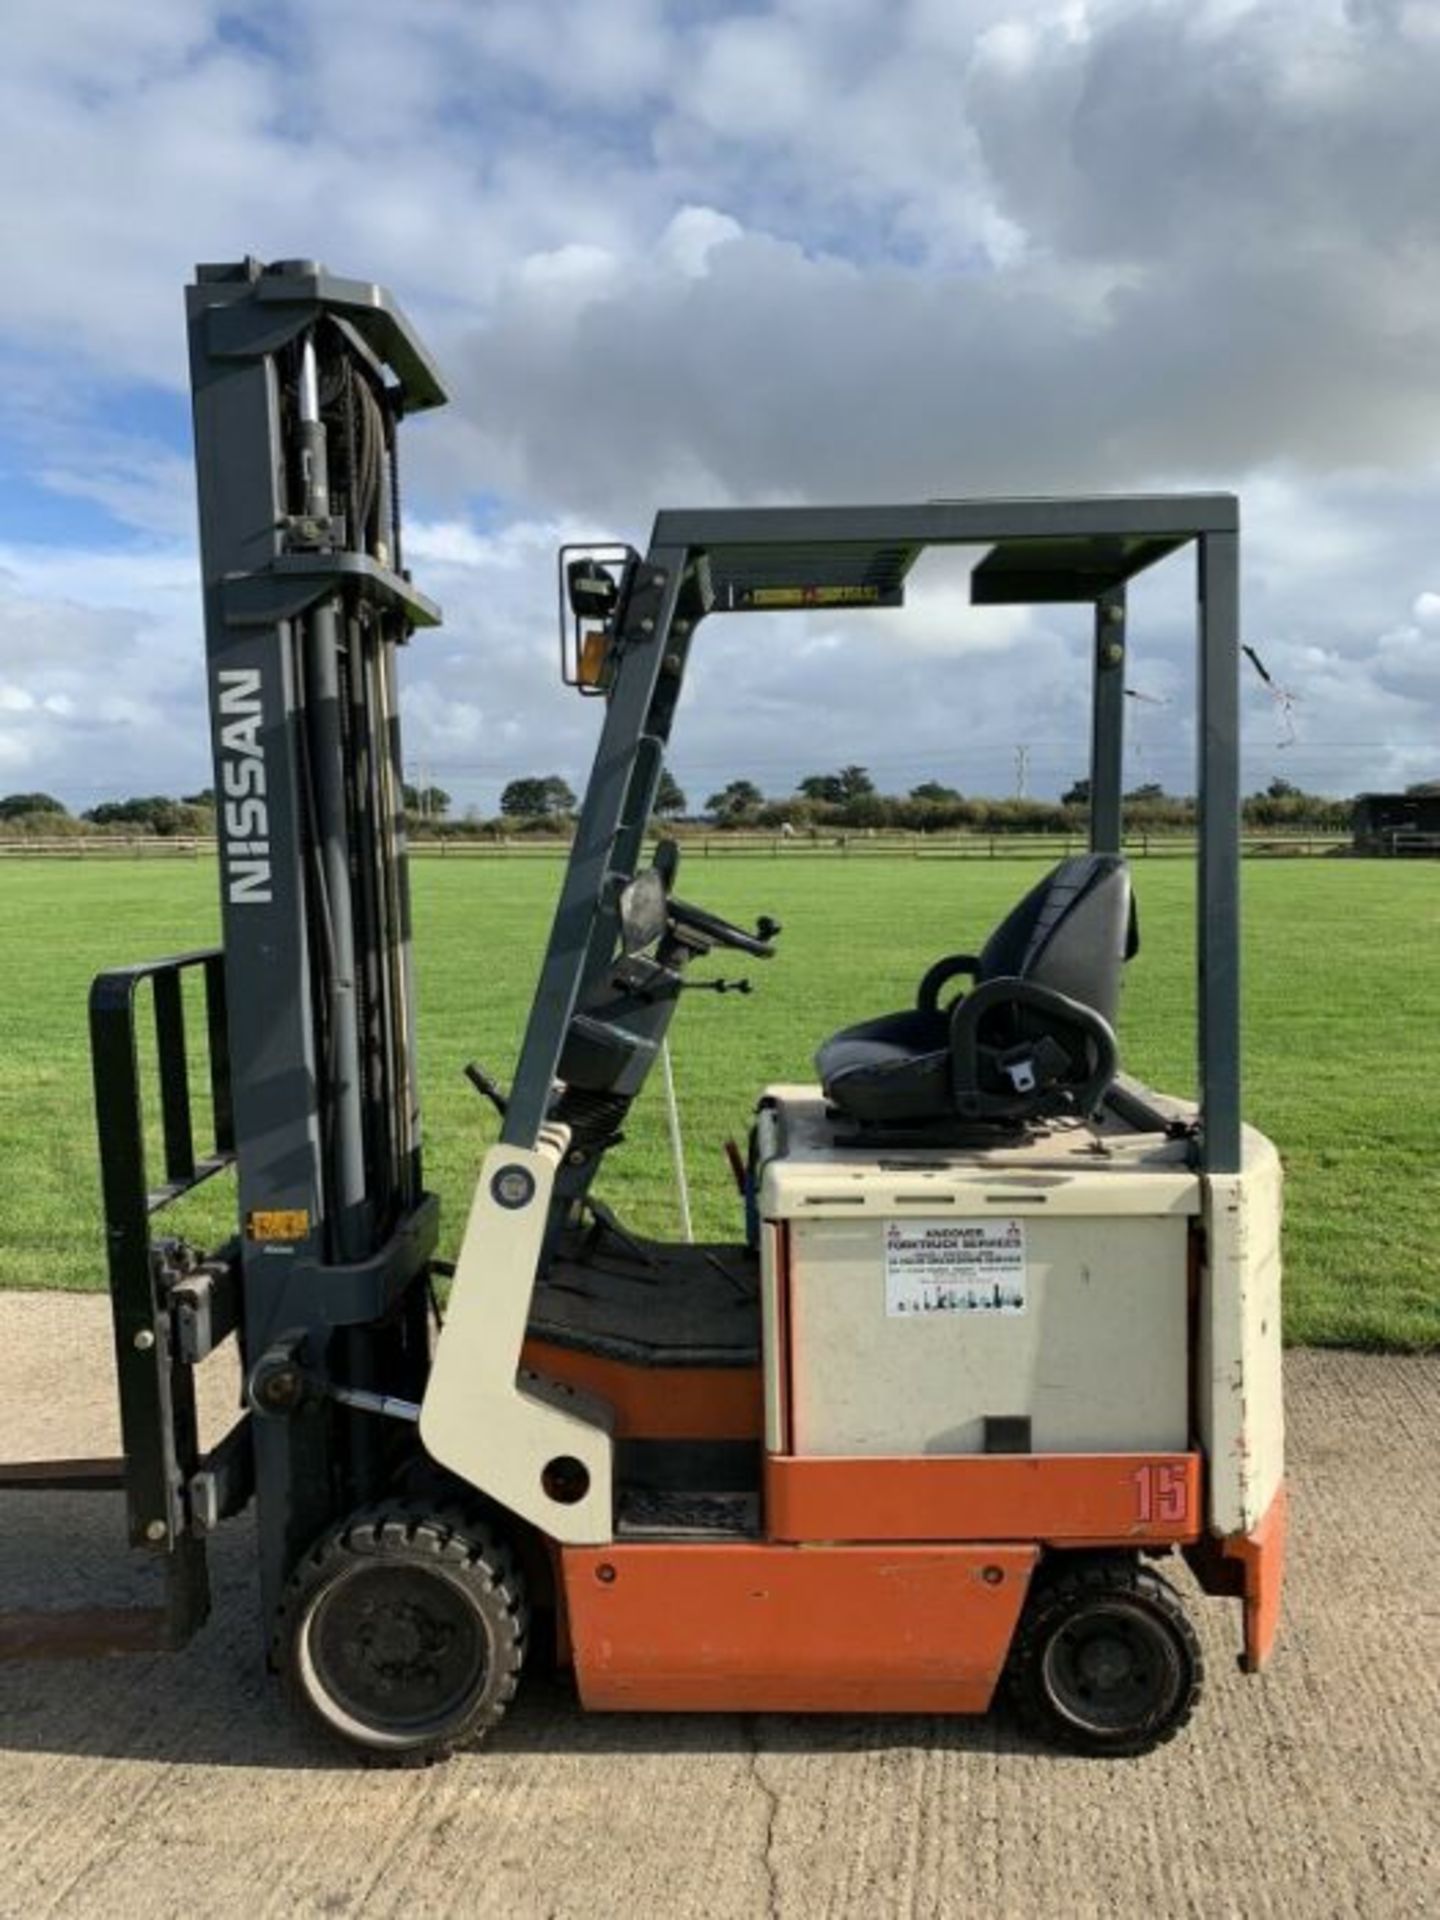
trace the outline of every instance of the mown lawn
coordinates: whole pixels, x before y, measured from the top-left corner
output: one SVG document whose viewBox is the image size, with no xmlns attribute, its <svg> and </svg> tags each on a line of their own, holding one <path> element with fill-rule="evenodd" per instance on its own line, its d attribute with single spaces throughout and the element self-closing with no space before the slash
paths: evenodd
<svg viewBox="0 0 1440 1920">
<path fill-rule="evenodd" d="M 1403 1347 L 1440 1345 L 1440 1161 L 1434 1142 L 1440 875 L 1432 865 L 1300 859 L 1246 864 L 1247 1117 L 1275 1137 L 1287 1161 L 1287 1335 L 1292 1341 Z M 786 859 L 692 860 L 683 892 L 733 918 L 768 910 L 786 923 L 779 957 L 768 965 L 726 956 L 724 972 L 749 971 L 757 991 L 749 998 L 688 995 L 673 1033 L 677 1076 L 699 1229 L 717 1235 L 735 1232 L 736 1201 L 721 1147 L 727 1134 L 742 1140 L 754 1094 L 768 1081 L 809 1077 L 814 1044 L 844 1022 L 906 1003 L 920 972 L 936 955 L 972 944 L 1042 871 L 1031 862 Z M 0 1284 L 27 1287 L 104 1285 L 85 1015 L 87 983 L 97 969 L 211 941 L 217 926 L 214 864 L 15 862 L 0 873 Z M 493 1117 L 461 1075 L 470 1057 L 509 1077 L 560 872 L 553 861 L 422 861 L 414 864 L 421 1055 L 430 1180 L 442 1193 L 453 1247 L 477 1158 L 493 1134 Z M 1121 1033 L 1126 1066 L 1160 1087 L 1193 1090 L 1193 894 L 1188 861 L 1137 862 L 1143 947 L 1130 969 Z M 602 1192 L 640 1229 L 670 1232 L 676 1218 L 657 1086 L 650 1088 L 631 1119 L 628 1142 L 607 1166 Z M 229 1197 L 219 1189 L 190 1204 L 182 1224 L 199 1235 L 219 1229 Z"/>
</svg>

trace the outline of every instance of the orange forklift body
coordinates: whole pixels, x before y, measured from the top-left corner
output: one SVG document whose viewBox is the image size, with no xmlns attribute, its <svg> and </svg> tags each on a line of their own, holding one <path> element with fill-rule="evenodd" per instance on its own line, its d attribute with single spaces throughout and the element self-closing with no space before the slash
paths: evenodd
<svg viewBox="0 0 1440 1920">
<path fill-rule="evenodd" d="M 1005 1661 L 1038 1551 L 1019 1545 L 835 1546 L 617 1543 L 606 1547 L 561 1548 L 565 1600 L 578 1692 L 587 1709 L 617 1710 L 967 1713 L 987 1710 Z"/>
</svg>

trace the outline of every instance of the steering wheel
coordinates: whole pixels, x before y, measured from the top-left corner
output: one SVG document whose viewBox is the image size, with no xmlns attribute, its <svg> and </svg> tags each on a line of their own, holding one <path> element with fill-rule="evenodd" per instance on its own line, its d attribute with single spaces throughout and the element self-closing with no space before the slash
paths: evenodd
<svg viewBox="0 0 1440 1920">
<path fill-rule="evenodd" d="M 773 937 L 781 931 L 779 924 L 766 917 L 760 917 L 754 934 L 714 914 L 673 897 L 668 900 L 668 917 L 676 929 L 689 930 L 711 945 L 735 949 L 759 958 L 774 957 Z"/>
</svg>

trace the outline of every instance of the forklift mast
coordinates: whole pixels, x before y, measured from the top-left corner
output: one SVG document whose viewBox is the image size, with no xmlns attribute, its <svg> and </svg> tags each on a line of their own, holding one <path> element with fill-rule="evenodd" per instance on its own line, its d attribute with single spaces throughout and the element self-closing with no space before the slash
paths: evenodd
<svg viewBox="0 0 1440 1920">
<path fill-rule="evenodd" d="M 341 1506 L 373 1493 L 386 1469 L 386 1424 L 335 1400 L 327 1386 L 418 1400 L 426 1366 L 427 1262 L 436 1240 L 438 1204 L 422 1183 L 395 653 L 415 629 L 437 625 L 438 609 L 412 586 L 402 561 L 395 431 L 402 417 L 445 401 L 431 359 L 385 292 L 302 261 L 261 264 L 202 265 L 187 293 L 207 660 L 217 802 L 229 1065 L 238 1185 L 243 1346 L 251 1383 L 263 1598 L 268 1616 L 288 1565 Z M 263 1418 L 305 1399 L 300 1418 Z"/>
<path fill-rule="evenodd" d="M 400 419 L 446 400 L 433 363 L 386 291 L 303 261 L 261 263 L 200 266 L 187 294 L 207 666 L 217 804 L 222 945 L 104 972 L 91 985 L 89 1019 L 123 1456 L 0 1465 L 0 1488 L 124 1491 L 130 1543 L 158 1565 L 161 1605 L 0 1612 L 0 1659 L 178 1648 L 209 1615 L 208 1534 L 255 1499 L 263 1617 L 271 1622 L 293 1566 L 334 1517 L 382 1494 L 413 1455 L 429 1361 L 430 1279 L 439 1201 L 423 1187 L 395 651 L 440 616 L 403 568 L 396 443 Z M 238 1230 L 208 1251 L 162 1229 L 195 1186 L 234 1169 Z M 233 1337 L 238 1342 L 245 1400 L 228 1433 L 208 1444 L 198 1418 L 194 1370 Z"/>
</svg>

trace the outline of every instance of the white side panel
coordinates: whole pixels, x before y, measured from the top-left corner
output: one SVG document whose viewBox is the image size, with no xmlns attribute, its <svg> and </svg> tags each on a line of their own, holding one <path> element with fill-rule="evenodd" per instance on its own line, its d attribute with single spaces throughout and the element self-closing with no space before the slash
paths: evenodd
<svg viewBox="0 0 1440 1920">
<path fill-rule="evenodd" d="M 1262 1519 L 1283 1479 L 1284 1449 L 1281 1342 L 1281 1262 L 1282 1178 L 1278 1153 L 1265 1137 L 1249 1127 L 1244 1130 L 1243 1173 L 1206 1178 L 1205 1230 L 1206 1256 L 1202 1283 L 1198 1409 L 1200 1432 L 1209 1460 L 1209 1525 L 1220 1535 L 1249 1533 Z"/>
<path fill-rule="evenodd" d="M 892 1260 L 887 1290 L 886 1222 L 870 1218 L 796 1220 L 791 1226 L 792 1437 L 796 1454 L 972 1454 L 983 1450 L 985 1416 L 1028 1416 L 1034 1452 L 1181 1451 L 1189 1445 L 1187 1375 L 1187 1219 L 1178 1215 L 1024 1219 L 1024 1276 L 1007 1275 L 1004 1286 L 1014 1304 L 994 1310 L 902 1310 L 908 1292 Z M 917 1224 L 906 1217 L 897 1228 L 909 1240 Z M 993 1228 L 1000 1209 L 976 1222 Z"/>
<path fill-rule="evenodd" d="M 420 1435 L 431 1456 L 472 1485 L 563 1543 L 600 1544 L 612 1538 L 612 1445 L 601 1405 L 556 1384 L 517 1374 L 555 1171 L 569 1138 L 563 1127 L 533 1152 L 505 1146 L 492 1147 L 483 1163 L 420 1416 Z M 541 1482 L 546 1464 L 559 1456 L 581 1461 L 589 1475 L 589 1489 L 581 1500 L 566 1504 L 550 1498 Z M 506 1207 L 495 1195 L 491 1184 L 502 1169 L 523 1169 L 534 1180 L 534 1190 L 524 1205 Z"/>
<path fill-rule="evenodd" d="M 1113 1119 L 1097 1129 L 1059 1123 L 1022 1142 L 999 1139 L 994 1145 L 865 1150 L 836 1144 L 835 1131 L 818 1088 L 780 1087 L 766 1090 L 772 1106 L 760 1114 L 761 1211 L 766 1220 L 924 1216 L 946 1206 L 960 1215 L 999 1209 L 1012 1214 L 1116 1216 L 1197 1214 L 1201 1203 L 1198 1179 L 1189 1166 L 1188 1142 L 1158 1134 L 1138 1134 Z"/>
<path fill-rule="evenodd" d="M 765 1443 L 768 1452 L 784 1451 L 785 1385 L 782 1377 L 784 1346 L 782 1320 L 782 1293 L 784 1282 L 780 1259 L 782 1226 L 765 1221 L 761 1229 L 761 1274 L 762 1350 L 764 1357 L 764 1385 Z"/>
</svg>

